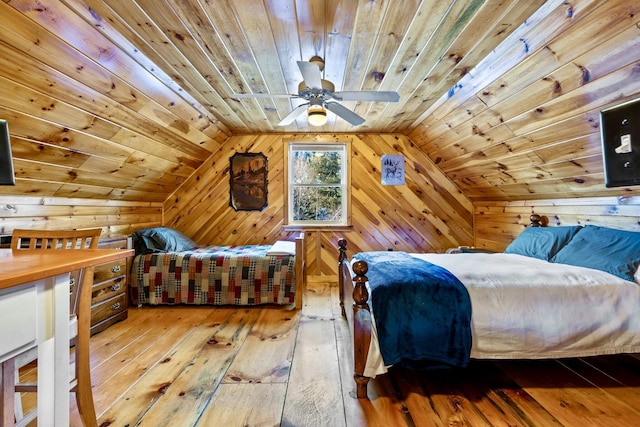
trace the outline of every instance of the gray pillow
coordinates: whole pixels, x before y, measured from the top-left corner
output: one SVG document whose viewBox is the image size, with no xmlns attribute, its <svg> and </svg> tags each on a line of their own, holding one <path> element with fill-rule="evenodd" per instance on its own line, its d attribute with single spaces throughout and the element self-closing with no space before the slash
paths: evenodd
<svg viewBox="0 0 640 427">
<path fill-rule="evenodd" d="M 171 228 L 163 227 L 156 227 L 136 231 L 132 235 L 132 237 L 136 254 L 143 254 L 159 252 L 179 252 L 194 249 L 199 246 L 193 240 L 179 231 Z"/>
<path fill-rule="evenodd" d="M 559 226 L 557 227 L 531 227 L 527 228 L 505 249 L 505 253 L 512 253 L 541 259 L 549 261 L 563 247 L 570 242 L 573 237 L 582 227 L 580 226 Z"/>
<path fill-rule="evenodd" d="M 587 267 L 604 271 L 633 282 L 635 273 L 640 262 L 640 233 L 609 228 L 589 225 L 576 234 L 574 238 L 552 258 L 551 262 Z"/>
</svg>

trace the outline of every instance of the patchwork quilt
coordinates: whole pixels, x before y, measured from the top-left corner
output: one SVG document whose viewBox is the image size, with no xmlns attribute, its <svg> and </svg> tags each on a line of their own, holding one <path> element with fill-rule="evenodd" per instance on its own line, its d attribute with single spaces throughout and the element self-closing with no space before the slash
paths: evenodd
<svg viewBox="0 0 640 427">
<path fill-rule="evenodd" d="M 289 304 L 295 302 L 295 256 L 289 254 L 267 255 L 273 245 L 248 245 L 246 246 L 211 246 L 180 252 L 153 253 L 135 256 L 132 265 L 131 296 L 133 305 L 145 304 L 154 305 L 166 304 L 225 305 Z"/>
</svg>

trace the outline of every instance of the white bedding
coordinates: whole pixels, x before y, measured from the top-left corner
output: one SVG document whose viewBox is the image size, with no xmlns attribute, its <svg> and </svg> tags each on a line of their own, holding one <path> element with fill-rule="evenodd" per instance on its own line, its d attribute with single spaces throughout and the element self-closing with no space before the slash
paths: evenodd
<svg viewBox="0 0 640 427">
<path fill-rule="evenodd" d="M 294 241 L 276 241 L 272 246 L 267 252 L 267 255 L 273 256 L 282 255 L 295 255 L 296 246 Z"/>
<path fill-rule="evenodd" d="M 463 253 L 459 254 L 410 254 L 446 268 L 464 284 L 469 293 L 472 306 L 472 341 L 471 357 L 478 359 L 529 359 L 575 357 L 623 353 L 640 353 L 640 285 L 598 270 L 552 263 L 537 259 L 514 254 Z M 387 372 L 379 351 L 374 321 L 373 336 L 364 375 L 371 377 Z"/>
</svg>

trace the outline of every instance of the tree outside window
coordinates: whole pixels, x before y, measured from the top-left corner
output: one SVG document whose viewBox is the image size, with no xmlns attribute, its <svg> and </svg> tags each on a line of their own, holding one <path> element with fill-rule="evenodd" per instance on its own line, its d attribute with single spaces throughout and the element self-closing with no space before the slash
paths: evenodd
<svg viewBox="0 0 640 427">
<path fill-rule="evenodd" d="M 342 225 L 346 224 L 346 176 L 346 144 L 330 144 L 330 145 L 290 143 L 289 151 L 289 224 L 329 224 Z"/>
</svg>

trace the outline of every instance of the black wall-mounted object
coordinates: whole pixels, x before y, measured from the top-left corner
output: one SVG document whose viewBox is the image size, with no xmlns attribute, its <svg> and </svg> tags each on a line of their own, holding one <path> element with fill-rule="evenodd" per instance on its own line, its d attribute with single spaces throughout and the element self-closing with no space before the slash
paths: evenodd
<svg viewBox="0 0 640 427">
<path fill-rule="evenodd" d="M 606 187 L 614 187 L 640 185 L 640 98 L 602 110 L 600 114 L 601 128 L 601 134 Z"/>
<path fill-rule="evenodd" d="M 8 124 L 6 120 L 0 119 L 0 185 L 15 185 L 15 180 L 9 133 L 8 128 Z"/>
</svg>

